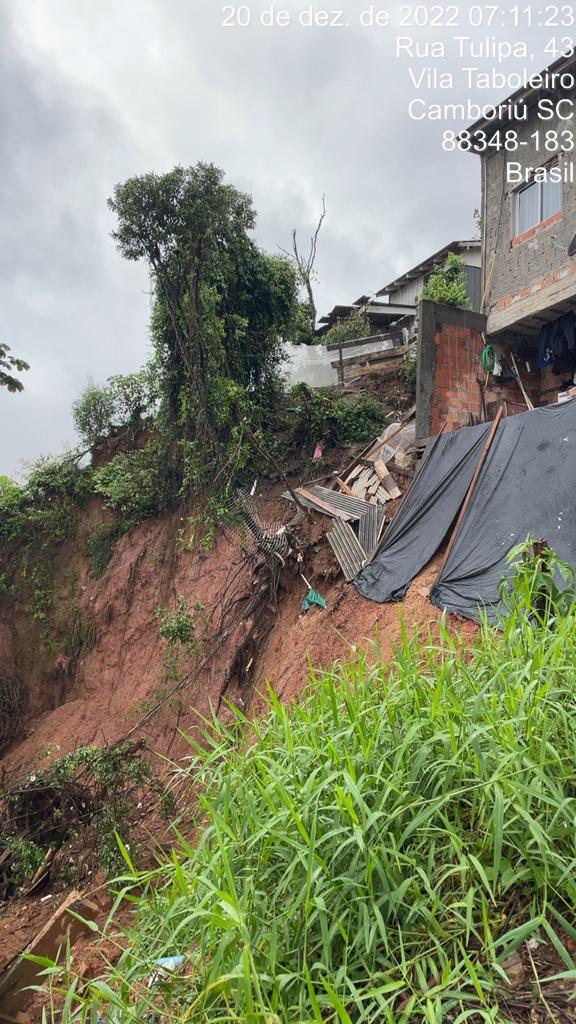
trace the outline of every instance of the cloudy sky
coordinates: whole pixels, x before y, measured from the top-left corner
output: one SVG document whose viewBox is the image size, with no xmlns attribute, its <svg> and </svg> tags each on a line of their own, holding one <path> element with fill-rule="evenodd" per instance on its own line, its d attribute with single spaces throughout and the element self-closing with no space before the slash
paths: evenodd
<svg viewBox="0 0 576 1024">
<path fill-rule="evenodd" d="M 148 355 L 149 286 L 146 267 L 123 262 L 109 236 L 114 223 L 105 203 L 115 183 L 135 174 L 203 160 L 219 164 L 233 183 L 253 194 L 259 216 L 256 240 L 270 251 L 289 244 L 293 225 L 304 238 L 314 224 L 325 192 L 328 212 L 320 243 L 318 297 L 319 311 L 372 291 L 452 239 L 473 235 L 473 208 L 479 205 L 479 161 L 472 156 L 442 152 L 438 123 L 410 121 L 406 106 L 414 92 L 404 64 L 395 59 L 393 32 L 358 26 L 359 12 L 371 5 L 347 1 L 345 28 L 262 27 L 258 23 L 268 0 L 252 0 L 250 28 L 223 28 L 223 6 L 214 0 L 0 0 L 0 338 L 31 363 L 23 395 L 0 394 L 0 472 L 21 476 L 26 462 L 43 453 L 57 453 L 75 440 L 69 408 L 86 381 L 137 369 Z M 303 0 L 286 0 L 274 6 L 295 14 L 311 6 Z M 542 52 L 545 39 L 535 33 L 536 71 L 549 62 Z M 459 85 L 449 99 L 465 99 L 468 93 Z M 459 63 L 451 54 L 442 67 Z M 416 38 L 433 38 L 425 29 Z M 483 102 L 502 98 L 488 93 Z M 344 0 L 329 5 L 344 8 Z"/>
</svg>

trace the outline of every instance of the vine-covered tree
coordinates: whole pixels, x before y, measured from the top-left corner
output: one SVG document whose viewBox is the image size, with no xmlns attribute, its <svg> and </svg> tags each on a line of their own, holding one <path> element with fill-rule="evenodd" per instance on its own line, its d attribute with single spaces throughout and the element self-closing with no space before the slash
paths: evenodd
<svg viewBox="0 0 576 1024">
<path fill-rule="evenodd" d="M 20 373 L 29 370 L 29 364 L 25 361 L 12 355 L 10 348 L 7 344 L 0 342 L 0 387 L 6 387 L 8 391 L 14 393 L 22 391 L 24 387 L 23 383 L 14 375 L 14 371 Z"/>
<path fill-rule="evenodd" d="M 470 304 L 468 293 L 467 281 L 462 257 L 456 253 L 449 252 L 443 267 L 437 266 L 425 284 L 422 294 L 422 299 L 462 308 L 469 308 Z"/>
<path fill-rule="evenodd" d="M 224 181 L 224 173 L 214 165 L 201 163 L 189 168 L 177 167 L 164 175 L 146 174 L 117 185 L 108 204 L 119 220 L 113 236 L 123 257 L 147 261 L 154 279 L 156 300 L 152 326 L 160 374 L 161 419 L 175 432 L 175 444 L 196 460 L 193 475 L 211 475 L 214 454 L 239 442 L 239 427 L 245 417 L 258 424 L 276 390 L 283 338 L 290 334 L 297 310 L 297 284 L 295 270 L 286 259 L 270 256 L 258 248 L 250 234 L 256 222 L 251 198 Z"/>
</svg>

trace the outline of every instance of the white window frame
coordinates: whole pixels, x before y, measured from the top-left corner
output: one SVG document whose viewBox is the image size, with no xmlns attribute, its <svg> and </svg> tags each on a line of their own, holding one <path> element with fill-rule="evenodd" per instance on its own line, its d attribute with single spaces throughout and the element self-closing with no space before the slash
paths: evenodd
<svg viewBox="0 0 576 1024">
<path fill-rule="evenodd" d="M 533 181 L 523 185 L 516 190 L 514 194 L 514 215 L 515 237 L 519 237 L 526 232 L 536 228 L 558 212 L 562 212 L 563 197 L 562 188 L 560 183 L 560 203 L 558 209 L 546 217 L 543 216 L 544 196 L 544 187 L 549 182 L 539 181 Z M 520 198 L 521 194 L 529 189 L 535 187 L 538 189 L 538 220 L 533 224 L 521 231 L 519 223 L 520 217 Z M 546 168 L 557 166 L 554 162 Z"/>
</svg>

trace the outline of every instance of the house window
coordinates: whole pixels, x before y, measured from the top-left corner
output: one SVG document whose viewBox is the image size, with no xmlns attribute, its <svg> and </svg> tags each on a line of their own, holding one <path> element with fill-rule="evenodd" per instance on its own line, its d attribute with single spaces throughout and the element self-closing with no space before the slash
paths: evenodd
<svg viewBox="0 0 576 1024">
<path fill-rule="evenodd" d="M 543 182 L 533 182 L 516 193 L 516 235 L 520 235 L 544 221 L 560 210 L 562 205 L 561 183 L 548 180 Z"/>
</svg>

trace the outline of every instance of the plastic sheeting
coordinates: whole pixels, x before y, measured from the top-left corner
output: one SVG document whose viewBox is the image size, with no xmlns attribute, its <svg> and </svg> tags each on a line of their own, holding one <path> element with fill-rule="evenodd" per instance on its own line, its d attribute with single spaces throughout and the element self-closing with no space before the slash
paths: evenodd
<svg viewBox="0 0 576 1024">
<path fill-rule="evenodd" d="M 437 436 L 427 447 L 418 473 L 396 516 L 385 535 L 384 542 L 376 557 L 356 578 L 355 585 L 363 596 L 380 603 L 401 600 L 412 581 L 438 549 L 456 516 L 469 487 L 491 426 L 487 423 Z"/>
<path fill-rule="evenodd" d="M 549 406 L 502 420 L 478 480 L 448 560 L 436 585 L 431 592 L 431 600 L 439 607 L 475 619 L 479 618 L 483 606 L 489 619 L 496 621 L 499 614 L 499 584 L 501 579 L 514 573 L 506 558 L 510 550 L 529 536 L 547 541 L 565 561 L 576 567 L 576 400 L 564 404 Z M 469 429 L 456 432 L 467 435 Z"/>
</svg>

